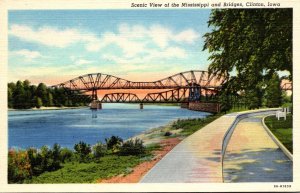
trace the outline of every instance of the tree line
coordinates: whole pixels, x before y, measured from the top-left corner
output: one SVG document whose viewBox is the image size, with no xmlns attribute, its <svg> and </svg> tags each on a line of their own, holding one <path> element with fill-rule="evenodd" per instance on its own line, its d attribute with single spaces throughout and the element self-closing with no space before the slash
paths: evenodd
<svg viewBox="0 0 300 193">
<path fill-rule="evenodd" d="M 43 106 L 48 107 L 54 107 L 52 106 L 60 107 L 65 106 L 69 107 L 76 106 L 81 106 L 85 105 L 89 101 L 88 97 L 83 97 L 79 98 L 76 94 L 68 92 L 63 88 L 53 88 L 47 87 L 44 83 L 40 83 L 36 86 L 31 84 L 28 80 L 22 81 L 18 80 L 15 84 L 14 82 L 8 83 L 8 108 L 20 109 L 39 108 Z"/>
</svg>

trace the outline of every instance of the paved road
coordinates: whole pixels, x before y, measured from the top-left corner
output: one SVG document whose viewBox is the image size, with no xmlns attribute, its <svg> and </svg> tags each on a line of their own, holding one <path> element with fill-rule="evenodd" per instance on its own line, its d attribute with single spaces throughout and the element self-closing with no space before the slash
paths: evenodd
<svg viewBox="0 0 300 193">
<path fill-rule="evenodd" d="M 291 182 L 293 174 L 292 166 L 293 162 L 289 160 L 281 150 L 269 136 L 266 132 L 261 123 L 262 116 L 253 116 L 255 117 L 246 118 L 240 121 L 237 125 L 227 147 L 224 162 L 224 181 L 227 182 Z"/>
<path fill-rule="evenodd" d="M 216 182 L 223 182 L 222 173 L 221 153 L 223 136 L 234 121 L 238 113 L 233 114 L 225 115 L 214 121 L 184 140 L 173 149 L 144 176 L 140 182 L 145 183 L 187 183 Z M 239 175 L 237 170 L 231 170 L 232 163 L 227 162 L 226 167 L 230 166 L 226 171 L 226 181 L 234 181 L 234 179 L 245 179 L 246 182 L 248 178 L 241 178 L 242 175 L 250 175 L 253 173 L 246 173 Z M 245 138 L 241 138 L 234 133 L 232 137 L 234 142 L 230 143 L 228 150 L 231 151 L 231 147 L 234 145 L 242 147 L 240 144 L 244 144 Z M 267 148 L 272 148 L 272 150 L 281 151 L 269 141 Z M 274 163 L 287 163 L 283 157 L 274 160 Z M 233 151 L 228 153 L 226 159 L 229 160 L 236 154 Z M 251 139 L 258 138 L 256 133 L 252 133 L 252 137 L 248 144 L 254 141 Z M 252 118 L 246 119 L 238 124 L 236 128 L 239 128 L 241 123 L 242 125 Z M 268 174 L 272 168 L 267 167 L 262 169 Z M 260 133 L 264 133 L 263 141 L 268 138 L 262 129 Z M 237 178 L 231 175 L 232 172 L 236 172 Z M 238 163 L 241 168 L 245 163 Z M 290 168 L 291 163 L 289 163 L 287 167 Z M 291 174 L 290 169 L 286 173 Z M 267 155 L 263 158 L 268 158 L 269 154 Z M 243 131 L 238 129 L 239 133 Z M 260 173 L 254 173 L 254 175 L 259 174 Z M 288 180 L 291 178 L 284 178 Z M 249 148 L 253 148 L 250 145 Z"/>
</svg>

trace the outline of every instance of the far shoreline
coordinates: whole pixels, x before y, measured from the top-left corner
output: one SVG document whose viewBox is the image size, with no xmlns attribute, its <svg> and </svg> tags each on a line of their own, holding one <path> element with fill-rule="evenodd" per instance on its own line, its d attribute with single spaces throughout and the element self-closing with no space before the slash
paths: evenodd
<svg viewBox="0 0 300 193">
<path fill-rule="evenodd" d="M 34 107 L 36 108 L 22 109 L 18 109 L 8 108 L 8 111 L 31 111 L 46 110 L 64 110 L 71 109 L 75 109 L 90 108 L 87 106 L 71 107 L 64 107 L 66 106 L 60 107 L 43 107 L 45 106 L 38 108 Z"/>
</svg>

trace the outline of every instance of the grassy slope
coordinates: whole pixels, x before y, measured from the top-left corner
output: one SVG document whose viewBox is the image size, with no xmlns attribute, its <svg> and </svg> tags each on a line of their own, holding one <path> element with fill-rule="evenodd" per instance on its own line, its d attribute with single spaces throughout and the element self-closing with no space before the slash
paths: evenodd
<svg viewBox="0 0 300 193">
<path fill-rule="evenodd" d="M 292 153 L 293 153 L 293 145 L 292 126 L 292 115 L 288 113 L 287 120 L 283 120 L 283 118 L 281 118 L 278 122 L 278 119 L 274 116 L 270 116 L 265 119 L 265 123 L 276 137 L 280 140 L 285 147 Z"/>
<path fill-rule="evenodd" d="M 222 115 L 215 115 L 213 116 L 208 116 L 207 118 L 203 119 L 193 119 L 179 120 L 173 123 L 175 124 L 172 125 L 172 129 L 183 129 L 183 130 L 180 134 L 180 135 L 185 136 L 191 135 L 192 134 L 205 126 L 215 120 L 221 116 Z"/>
<path fill-rule="evenodd" d="M 118 175 L 127 174 L 131 172 L 133 167 L 137 165 L 145 160 L 149 159 L 151 151 L 161 148 L 158 144 L 153 144 L 147 147 L 147 154 L 140 157 L 138 156 L 126 156 L 108 155 L 101 158 L 97 162 L 81 163 L 75 162 L 71 162 L 64 164 L 62 168 L 56 171 L 52 172 L 47 172 L 40 175 L 30 180 L 25 181 L 25 183 L 77 183 L 95 183 L 99 179 L 103 179 Z M 215 116 L 210 116 L 204 119 L 196 119 L 178 120 L 172 125 L 172 129 L 183 129 L 179 135 L 184 137 L 190 135 L 221 116 L 217 115 Z"/>
<path fill-rule="evenodd" d="M 131 172 L 131 169 L 142 161 L 140 157 L 136 156 L 125 156 L 109 155 L 101 158 L 97 161 L 87 163 L 69 162 L 63 165 L 63 168 L 53 172 L 46 172 L 37 177 L 35 177 L 31 180 L 25 181 L 25 183 L 95 183 L 97 179 L 104 178 L 109 178 L 109 177 L 121 174 L 126 174 Z"/>
</svg>

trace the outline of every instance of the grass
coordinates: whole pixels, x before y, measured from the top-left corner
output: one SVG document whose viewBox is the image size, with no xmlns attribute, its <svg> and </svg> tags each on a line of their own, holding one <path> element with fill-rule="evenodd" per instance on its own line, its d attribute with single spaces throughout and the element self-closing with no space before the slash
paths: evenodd
<svg viewBox="0 0 300 193">
<path fill-rule="evenodd" d="M 181 135 L 186 136 L 190 135 L 202 128 L 213 121 L 220 117 L 222 115 L 211 115 L 213 116 L 209 116 L 203 119 L 200 118 L 196 119 L 190 119 L 180 120 L 180 119 L 173 123 L 172 128 L 173 129 L 183 129 L 182 132 L 180 132 Z"/>
<path fill-rule="evenodd" d="M 226 114 L 231 113 L 238 112 L 246 111 L 250 110 L 246 107 L 238 107 L 240 108 L 235 107 L 226 112 Z"/>
<path fill-rule="evenodd" d="M 293 152 L 293 141 L 292 122 L 292 115 L 288 113 L 286 121 L 285 119 L 284 121 L 282 117 L 279 121 L 275 116 L 270 116 L 265 118 L 265 123 L 272 132 L 281 142 L 292 154 Z"/>
<path fill-rule="evenodd" d="M 124 174 L 125 175 L 131 172 L 133 167 L 143 161 L 142 157 L 136 156 L 125 156 L 110 155 L 103 157 L 98 160 L 91 162 L 87 163 L 71 162 L 64 164 L 62 168 L 56 171 L 52 172 L 46 172 L 40 175 L 41 176 L 34 177 L 30 180 L 26 180 L 24 183 L 38 184 L 43 183 L 96 183 L 97 179 L 102 179 L 109 178 L 113 176 Z"/>
</svg>

